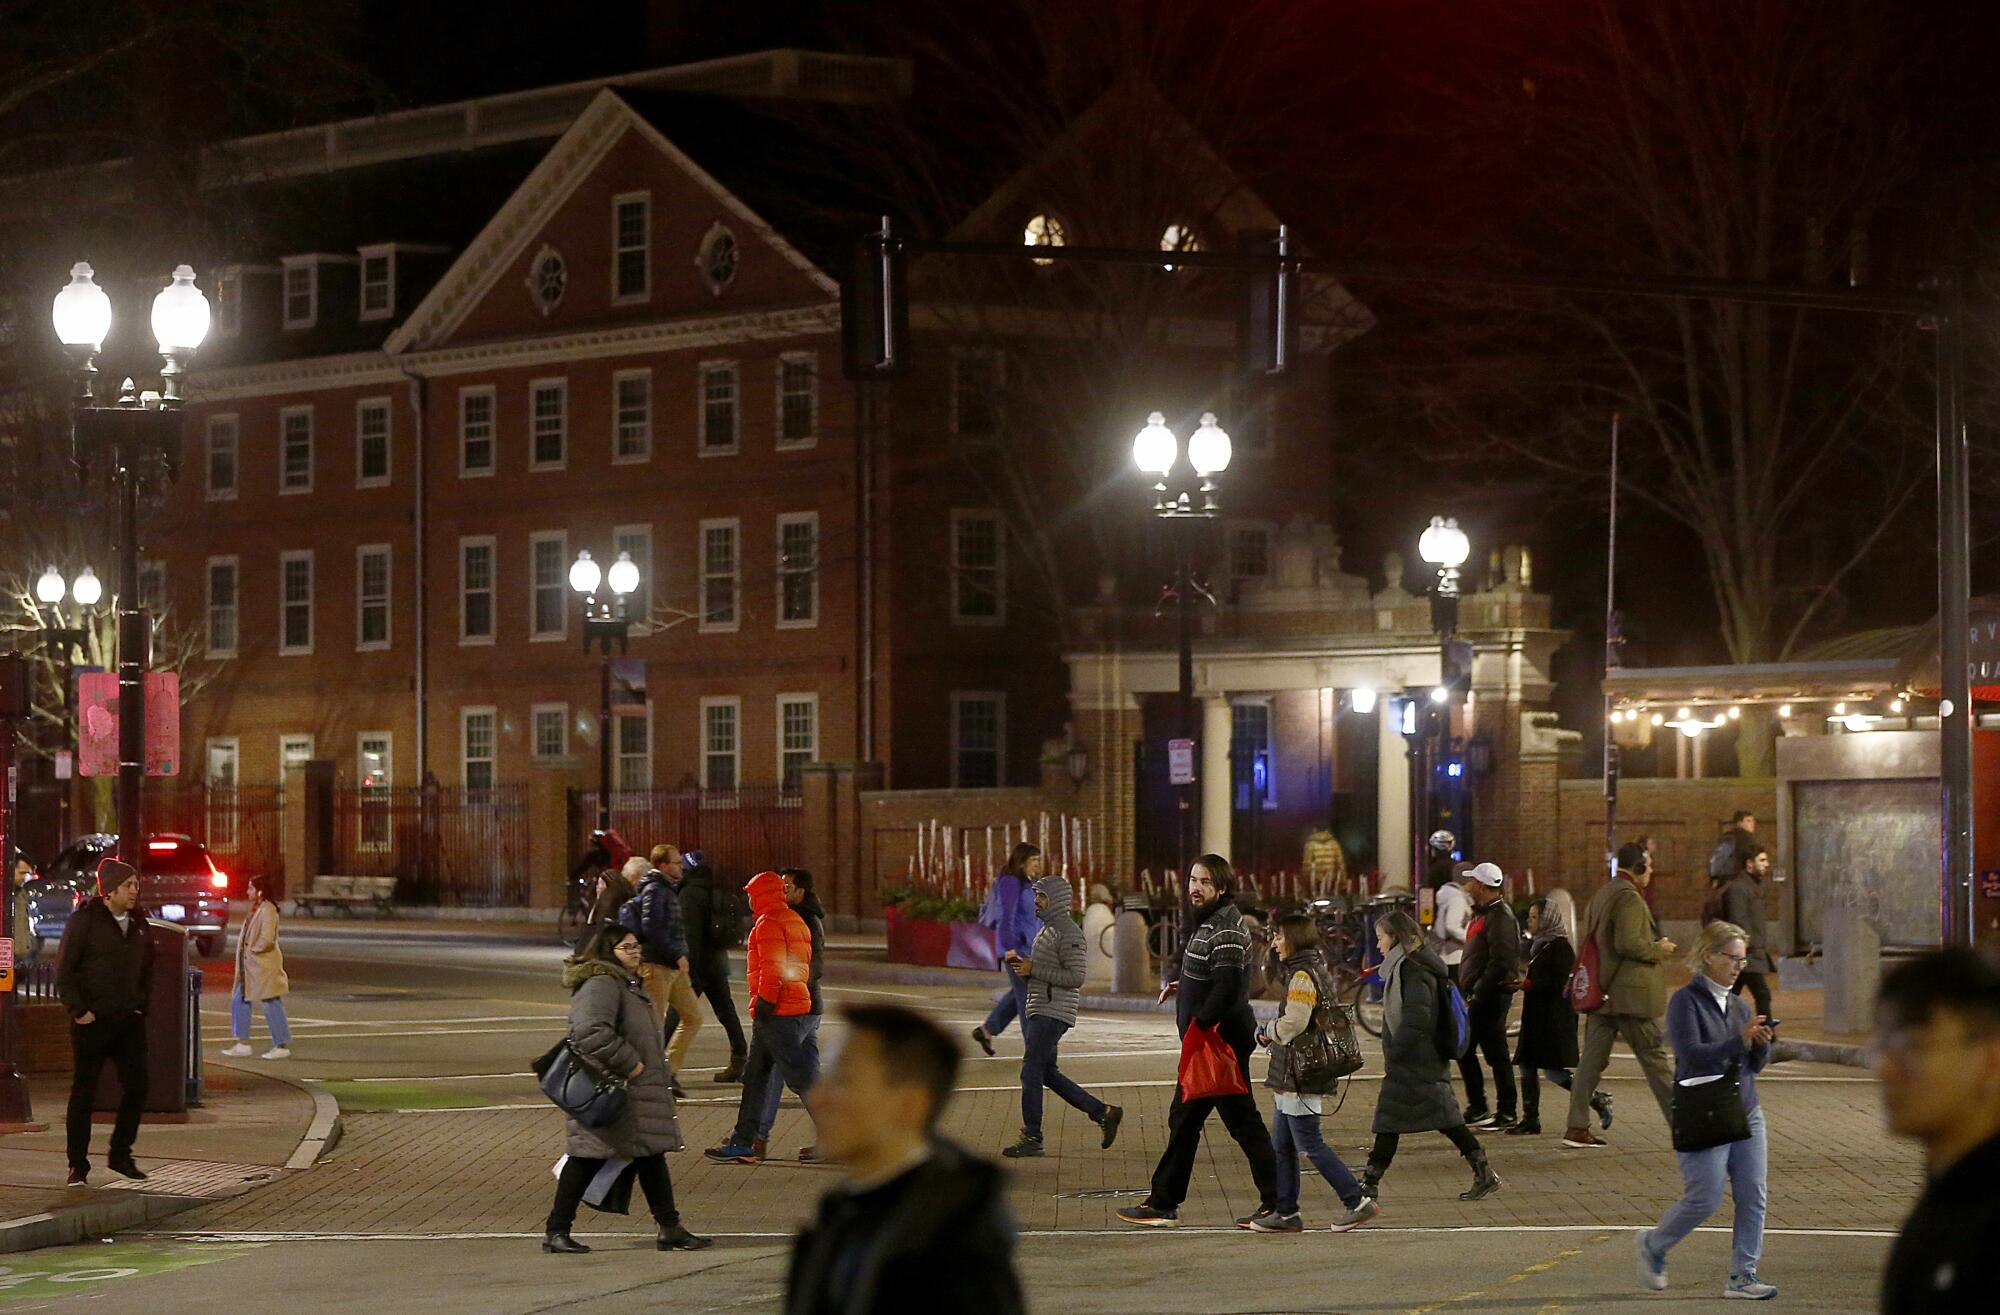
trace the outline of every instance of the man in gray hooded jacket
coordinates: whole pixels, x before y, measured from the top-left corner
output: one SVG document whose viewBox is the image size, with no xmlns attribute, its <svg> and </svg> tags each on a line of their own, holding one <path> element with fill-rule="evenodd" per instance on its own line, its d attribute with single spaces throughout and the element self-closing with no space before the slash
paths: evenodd
<svg viewBox="0 0 2000 1315">
<path fill-rule="evenodd" d="M 1121 1106 L 1108 1106 L 1059 1071 L 1056 1060 L 1062 1036 L 1076 1024 L 1081 989 L 1086 975 L 1086 941 L 1071 912 L 1074 891 L 1065 877 L 1051 876 L 1035 881 L 1035 908 L 1043 923 L 1025 961 L 1016 950 L 1008 953 L 1009 967 L 1026 981 L 1026 1011 L 1022 1025 L 1026 1048 L 1021 1071 L 1023 1126 L 1020 1139 L 1001 1153 L 1011 1159 L 1043 1156 L 1042 1116 L 1044 1087 L 1054 1090 L 1059 1097 L 1100 1125 L 1102 1149 L 1112 1146 L 1123 1114 Z"/>
</svg>

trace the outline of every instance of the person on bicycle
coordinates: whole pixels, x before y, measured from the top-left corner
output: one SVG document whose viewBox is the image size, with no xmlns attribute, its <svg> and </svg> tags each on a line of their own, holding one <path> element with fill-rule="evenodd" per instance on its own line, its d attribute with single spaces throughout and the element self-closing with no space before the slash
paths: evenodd
<svg viewBox="0 0 2000 1315">
<path fill-rule="evenodd" d="M 609 869 L 600 872 L 596 880 L 594 893 L 585 922 L 585 928 L 593 929 L 618 920 L 619 910 L 636 894 L 632 883 L 621 870 Z"/>
</svg>

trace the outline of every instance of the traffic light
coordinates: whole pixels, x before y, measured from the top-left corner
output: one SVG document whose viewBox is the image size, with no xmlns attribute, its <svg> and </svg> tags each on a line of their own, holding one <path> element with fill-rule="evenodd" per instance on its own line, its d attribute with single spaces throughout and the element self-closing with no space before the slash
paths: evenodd
<svg viewBox="0 0 2000 1315">
<path fill-rule="evenodd" d="M 1243 300 L 1238 336 L 1239 370 L 1248 375 L 1274 375 L 1284 373 L 1296 356 L 1298 339 L 1299 272 L 1282 261 L 1274 272 L 1247 273 L 1247 294 Z M 1244 254 L 1282 257 L 1291 255 L 1288 233 L 1283 226 L 1275 230 L 1251 230 L 1240 235 L 1239 244 Z"/>
<path fill-rule="evenodd" d="M 841 285 L 843 370 L 847 378 L 858 381 L 898 377 L 905 373 L 908 365 L 909 319 L 906 255 L 900 242 L 893 236 L 889 219 L 884 218 L 879 229 L 856 243 L 848 278 Z"/>
</svg>

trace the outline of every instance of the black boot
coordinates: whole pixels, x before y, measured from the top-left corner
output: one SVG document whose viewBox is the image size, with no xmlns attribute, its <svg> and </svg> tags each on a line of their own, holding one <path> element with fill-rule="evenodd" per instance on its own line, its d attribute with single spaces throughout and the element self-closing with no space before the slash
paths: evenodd
<svg viewBox="0 0 2000 1315">
<path fill-rule="evenodd" d="M 1499 1176 L 1493 1171 L 1483 1150 L 1479 1150 L 1466 1157 L 1474 1171 L 1473 1185 L 1459 1196 L 1461 1200 L 1476 1201 L 1496 1193 L 1502 1185 Z"/>
<path fill-rule="evenodd" d="M 680 1250 L 700 1250 L 712 1246 L 714 1238 L 694 1235 L 681 1223 L 677 1221 L 670 1225 L 664 1224 L 660 1225 L 656 1241 L 656 1249 L 663 1251 Z"/>
<path fill-rule="evenodd" d="M 1379 1185 L 1385 1170 L 1372 1162 L 1365 1167 L 1361 1182 L 1362 1196 L 1380 1201 L 1381 1196 Z"/>
<path fill-rule="evenodd" d="M 714 1074 L 712 1080 L 716 1083 L 728 1084 L 741 1082 L 747 1056 L 733 1052 L 726 1067 Z"/>
<path fill-rule="evenodd" d="M 573 1240 L 568 1230 L 549 1230 L 545 1235 L 541 1248 L 545 1253 L 566 1254 L 588 1254 L 592 1249 Z"/>
</svg>

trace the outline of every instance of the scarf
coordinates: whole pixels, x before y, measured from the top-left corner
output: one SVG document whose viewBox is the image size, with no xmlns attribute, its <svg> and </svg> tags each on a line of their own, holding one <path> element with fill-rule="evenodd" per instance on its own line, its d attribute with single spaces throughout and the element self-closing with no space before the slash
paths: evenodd
<svg viewBox="0 0 2000 1315">
<path fill-rule="evenodd" d="M 1383 1036 L 1392 1036 L 1399 1026 L 1402 1012 L 1401 994 L 1395 976 L 1407 956 L 1408 950 L 1399 943 L 1391 948 L 1384 957 L 1378 969 L 1378 976 L 1383 985 L 1382 999 L 1384 1015 Z"/>
<path fill-rule="evenodd" d="M 1529 954 L 1530 960 L 1556 939 L 1570 940 L 1568 929 L 1564 925 L 1560 912 L 1552 901 L 1542 900 L 1535 907 L 1540 913 L 1539 927 L 1532 935 Z"/>
</svg>

